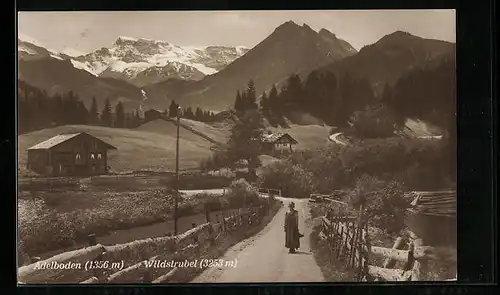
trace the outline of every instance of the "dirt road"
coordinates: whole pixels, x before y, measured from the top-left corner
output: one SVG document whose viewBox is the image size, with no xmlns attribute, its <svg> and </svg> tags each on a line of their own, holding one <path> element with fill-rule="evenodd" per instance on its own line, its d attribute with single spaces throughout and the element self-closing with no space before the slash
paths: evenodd
<svg viewBox="0 0 500 295">
<path fill-rule="evenodd" d="M 222 283 L 239 282 L 243 283 L 262 282 L 323 282 L 324 278 L 319 267 L 316 263 L 310 249 L 309 235 L 312 229 L 308 222 L 309 211 L 307 200 L 287 199 L 283 198 L 284 206 L 264 229 L 256 235 L 237 244 L 227 251 L 221 259 L 225 261 L 236 261 L 236 266 L 229 268 L 215 268 L 207 269 L 191 282 L 194 283 Z M 284 219 L 290 201 L 294 201 L 299 214 L 299 230 L 305 235 L 301 240 L 301 247 L 296 254 L 289 254 L 284 245 Z"/>
<path fill-rule="evenodd" d="M 338 144 L 343 145 L 347 145 L 346 143 L 339 140 L 338 137 L 338 136 L 342 134 L 342 132 L 338 132 L 338 133 L 333 134 L 329 136 L 330 141 L 332 141 Z"/>
</svg>

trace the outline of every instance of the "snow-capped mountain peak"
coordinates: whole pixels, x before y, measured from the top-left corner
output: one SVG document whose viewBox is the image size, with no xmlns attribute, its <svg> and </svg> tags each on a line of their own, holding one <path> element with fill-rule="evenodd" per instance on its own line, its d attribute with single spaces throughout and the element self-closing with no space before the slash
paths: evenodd
<svg viewBox="0 0 500 295">
<path fill-rule="evenodd" d="M 71 57 L 78 57 L 86 54 L 78 50 L 68 47 L 66 47 L 60 52 L 67 55 Z"/>
<path fill-rule="evenodd" d="M 27 52 L 31 52 L 27 49 L 30 47 L 37 47 L 45 50 L 51 54 L 55 56 L 55 58 L 61 59 L 60 54 L 60 53 L 55 50 L 52 49 L 45 45 L 41 42 L 27 35 L 20 32 L 18 32 L 18 40 L 21 41 L 21 49 L 26 49 L 23 51 Z M 34 51 L 32 50 L 31 50 L 32 53 Z"/>
<path fill-rule="evenodd" d="M 86 55 L 77 57 L 78 61 L 85 65 L 88 71 L 98 75 L 123 79 L 131 82 L 141 87 L 148 84 L 162 81 L 172 78 L 195 80 L 201 79 L 206 75 L 214 74 L 248 51 L 244 46 L 180 46 L 161 40 L 119 36 L 110 48 L 102 48 Z"/>
<path fill-rule="evenodd" d="M 160 82 L 173 78 L 191 80 L 198 80 L 215 73 L 246 53 L 249 49 L 243 46 L 178 46 L 166 41 L 122 36 L 117 38 L 110 48 L 104 47 L 87 54 L 82 53 L 70 47 L 66 47 L 61 53 L 49 49 L 40 42 L 28 36 L 19 34 L 18 50 L 20 58 L 29 59 L 43 57 L 50 57 L 63 60 L 70 60 L 74 67 L 88 72 L 95 76 L 119 78 L 132 83 L 140 87 L 153 83 Z"/>
</svg>

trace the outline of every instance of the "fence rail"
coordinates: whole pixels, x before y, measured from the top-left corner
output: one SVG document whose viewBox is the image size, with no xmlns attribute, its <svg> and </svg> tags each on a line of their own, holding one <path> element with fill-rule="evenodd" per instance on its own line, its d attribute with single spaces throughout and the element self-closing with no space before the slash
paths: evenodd
<svg viewBox="0 0 500 295">
<path fill-rule="evenodd" d="M 168 236 L 135 241 L 124 244 L 108 246 L 98 244 L 95 236 L 89 236 L 89 246 L 85 248 L 60 254 L 45 260 L 35 262 L 18 268 L 18 283 L 23 284 L 50 283 L 80 283 L 84 284 L 107 283 L 136 283 L 140 282 L 157 283 L 169 282 L 180 270 L 175 265 L 168 267 L 148 267 L 148 260 L 151 264 L 156 261 L 179 261 L 189 258 L 202 258 L 212 251 L 215 244 L 234 232 L 243 232 L 261 223 L 265 216 L 274 216 L 283 203 L 276 201 L 271 203 L 249 208 L 228 214 L 223 213 L 214 220 L 195 227 L 177 236 Z"/>
<path fill-rule="evenodd" d="M 319 235 L 322 240 L 326 241 L 329 245 L 330 256 L 344 262 L 349 267 L 354 270 L 358 281 L 418 281 L 422 280 L 422 275 L 426 270 L 428 260 L 438 260 L 456 263 L 456 252 L 449 249 L 442 249 L 423 245 L 421 239 L 413 233 L 410 234 L 410 239 L 406 242 L 402 237 L 397 238 L 392 248 L 381 247 L 371 245 L 367 223 L 363 221 L 360 216 L 353 216 L 347 212 L 332 214 L 331 213 L 322 217 L 322 226 Z M 375 265 L 371 262 L 375 256 L 386 258 L 382 266 Z M 393 268 L 398 261 L 405 267 L 399 268 Z"/>
</svg>

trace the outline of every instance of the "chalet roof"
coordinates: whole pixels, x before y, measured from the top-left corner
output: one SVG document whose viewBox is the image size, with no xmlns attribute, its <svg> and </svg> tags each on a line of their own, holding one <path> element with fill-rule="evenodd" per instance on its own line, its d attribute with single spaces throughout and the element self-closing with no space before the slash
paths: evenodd
<svg viewBox="0 0 500 295">
<path fill-rule="evenodd" d="M 54 147 L 78 136 L 81 135 L 85 134 L 96 139 L 97 140 L 101 142 L 105 145 L 110 149 L 115 149 L 117 148 L 105 142 L 100 139 L 89 134 L 84 132 L 79 132 L 81 133 L 60 134 L 53 137 L 47 140 L 37 144 L 27 149 L 28 150 L 46 150 L 50 149 Z"/>
<path fill-rule="evenodd" d="M 429 192 L 419 191 L 415 191 L 405 195 L 408 197 L 413 197 L 409 210 L 414 213 L 420 213 L 425 215 L 440 216 L 454 218 L 456 218 L 456 191 L 433 191 Z"/>
<path fill-rule="evenodd" d="M 291 136 L 287 133 L 275 132 L 277 133 L 273 133 L 265 134 L 262 136 L 262 142 L 269 143 L 274 143 L 278 141 L 280 139 L 285 136 L 290 138 L 291 142 L 294 144 L 298 144 L 298 142 Z"/>
<path fill-rule="evenodd" d="M 150 110 L 145 111 L 145 113 L 154 112 L 164 113 L 164 111 L 163 110 L 153 109 L 148 109 Z"/>
</svg>

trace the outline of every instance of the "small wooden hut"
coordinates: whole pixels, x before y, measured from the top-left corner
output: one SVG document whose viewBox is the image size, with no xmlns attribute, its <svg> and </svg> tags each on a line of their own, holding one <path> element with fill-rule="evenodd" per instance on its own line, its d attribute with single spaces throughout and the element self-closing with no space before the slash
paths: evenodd
<svg viewBox="0 0 500 295">
<path fill-rule="evenodd" d="M 279 132 L 273 133 L 269 131 L 268 133 L 263 135 L 261 140 L 263 152 L 268 153 L 274 156 L 281 154 L 290 153 L 293 151 L 291 146 L 298 144 L 298 143 L 292 136 L 287 133 L 281 133 Z"/>
</svg>

